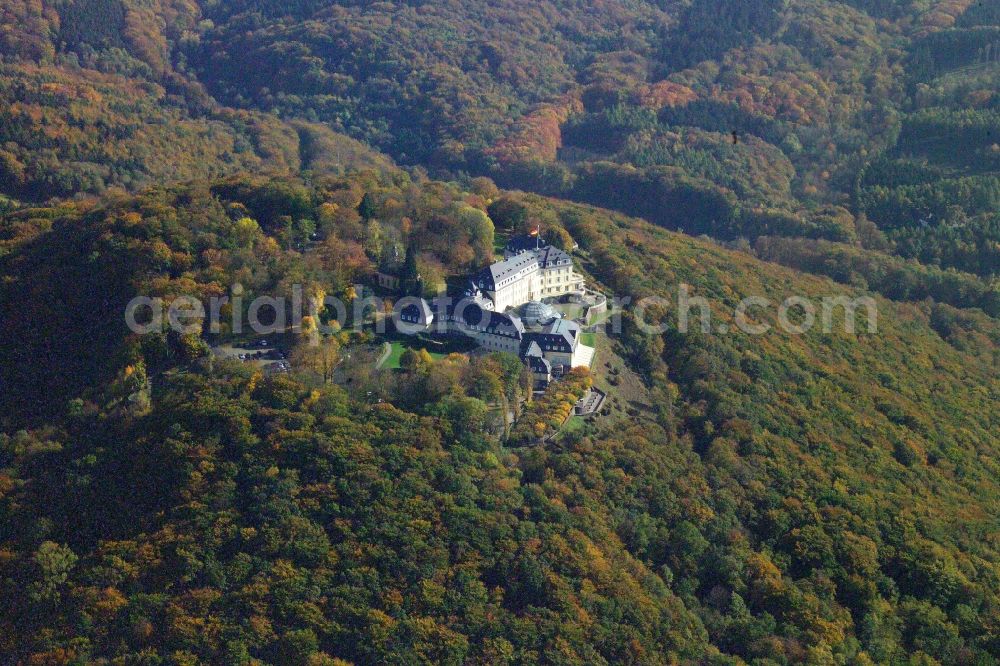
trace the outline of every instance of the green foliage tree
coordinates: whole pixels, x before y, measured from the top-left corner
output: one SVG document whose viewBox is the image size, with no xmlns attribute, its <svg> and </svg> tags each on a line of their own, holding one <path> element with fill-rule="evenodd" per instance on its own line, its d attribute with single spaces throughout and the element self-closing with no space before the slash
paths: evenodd
<svg viewBox="0 0 1000 666">
<path fill-rule="evenodd" d="M 376 217 L 376 206 L 374 200 L 369 192 L 366 191 L 356 209 L 364 222 L 368 222 Z"/>
<path fill-rule="evenodd" d="M 68 581 L 70 572 L 79 559 L 68 546 L 58 544 L 51 541 L 46 541 L 40 544 L 34 555 L 33 559 L 37 572 L 34 581 L 29 585 L 28 594 L 31 599 L 38 602 L 57 602 L 63 589 Z"/>
</svg>

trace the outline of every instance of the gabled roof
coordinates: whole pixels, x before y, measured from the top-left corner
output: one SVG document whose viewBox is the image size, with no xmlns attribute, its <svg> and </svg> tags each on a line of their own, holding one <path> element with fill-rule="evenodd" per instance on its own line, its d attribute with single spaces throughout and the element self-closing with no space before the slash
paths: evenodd
<svg viewBox="0 0 1000 666">
<path fill-rule="evenodd" d="M 431 320 L 433 314 L 430 306 L 425 299 L 420 299 L 405 306 L 400 311 L 400 317 L 405 321 L 415 321 L 426 322 Z"/>
<path fill-rule="evenodd" d="M 495 290 L 503 285 L 505 280 L 513 277 L 523 270 L 539 262 L 534 252 L 526 252 L 502 261 L 495 263 L 480 271 L 475 281 L 480 288 L 490 290 Z"/>
<path fill-rule="evenodd" d="M 571 256 L 560 249 L 536 240 L 535 236 L 520 236 L 512 239 L 507 245 L 505 252 L 506 259 L 495 263 L 480 271 L 473 282 L 481 289 L 495 290 L 503 286 L 506 280 L 515 276 L 521 271 L 534 265 L 544 268 L 563 267 L 571 267 L 573 262 Z"/>
<path fill-rule="evenodd" d="M 547 333 L 560 334 L 567 333 L 574 339 L 579 337 L 580 327 L 578 323 L 569 319 L 560 318 L 554 320 L 545 327 L 543 332 Z"/>
<path fill-rule="evenodd" d="M 560 249 L 550 245 L 544 247 L 536 252 L 539 263 L 543 268 L 548 268 L 558 266 L 572 266 L 572 259 L 569 254 Z"/>
<path fill-rule="evenodd" d="M 455 302 L 450 299 L 435 299 L 432 306 L 435 312 L 445 320 L 449 320 L 460 326 L 465 326 L 488 333 L 518 339 L 524 334 L 525 330 L 523 323 L 520 318 L 514 315 L 496 312 L 481 305 L 479 301 L 472 299 L 465 299 Z"/>
<path fill-rule="evenodd" d="M 509 337 L 517 338 L 521 338 L 525 331 L 522 321 L 516 316 L 489 311 L 491 316 L 487 328 L 488 332 L 492 332 Z"/>
<path fill-rule="evenodd" d="M 550 361 L 540 356 L 526 356 L 525 361 L 532 372 L 543 374 L 551 374 L 552 367 Z"/>
<path fill-rule="evenodd" d="M 569 332 L 555 333 L 526 333 L 524 336 L 524 344 L 537 343 L 543 352 L 573 353 L 576 346 L 576 337 Z"/>
</svg>

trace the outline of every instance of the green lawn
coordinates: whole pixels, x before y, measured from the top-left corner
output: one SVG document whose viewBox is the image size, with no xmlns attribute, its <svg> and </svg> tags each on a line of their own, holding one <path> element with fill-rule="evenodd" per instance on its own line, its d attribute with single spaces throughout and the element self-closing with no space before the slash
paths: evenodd
<svg viewBox="0 0 1000 666">
<path fill-rule="evenodd" d="M 580 339 L 581 343 L 589 347 L 595 347 L 596 343 L 596 333 L 590 332 L 581 333 Z"/>
<path fill-rule="evenodd" d="M 587 424 L 586 420 L 580 416 L 572 415 L 561 428 L 556 438 L 561 440 L 567 437 L 581 432 L 586 428 Z"/>
<path fill-rule="evenodd" d="M 512 233 L 497 231 L 494 236 L 494 253 L 498 259 L 502 259 L 507 242 L 511 239 Z"/>
<path fill-rule="evenodd" d="M 426 349 L 426 345 L 422 344 L 419 340 L 395 340 L 390 342 L 391 348 L 391 352 L 381 367 L 384 369 L 396 369 L 400 368 L 400 360 L 402 355 L 405 350 L 411 348 L 417 350 Z M 444 357 L 447 354 L 428 350 L 432 358 L 436 360 Z"/>
</svg>

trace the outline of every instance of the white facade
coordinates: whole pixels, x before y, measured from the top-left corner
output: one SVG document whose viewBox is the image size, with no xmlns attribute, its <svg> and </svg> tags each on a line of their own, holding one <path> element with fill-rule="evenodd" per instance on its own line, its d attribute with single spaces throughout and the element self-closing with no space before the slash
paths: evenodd
<svg viewBox="0 0 1000 666">
<path fill-rule="evenodd" d="M 503 312 L 509 308 L 514 308 L 530 301 L 535 301 L 583 290 L 584 279 L 573 270 L 572 260 L 568 254 L 548 245 L 537 248 L 528 249 L 516 254 L 510 252 L 505 260 L 493 264 L 478 275 L 476 282 L 477 287 L 492 300 L 496 311 Z"/>
<path fill-rule="evenodd" d="M 509 243 L 503 261 L 494 263 L 479 273 L 468 286 L 465 300 L 455 304 L 447 299 L 434 301 L 433 305 L 422 299 L 397 304 L 393 314 L 397 331 L 411 335 L 426 332 L 448 335 L 461 334 L 472 338 L 483 349 L 493 352 L 506 352 L 517 355 L 531 367 L 537 383 L 546 383 L 552 375 L 580 365 L 589 365 L 594 351 L 580 343 L 581 332 L 578 324 L 557 318 L 540 330 L 528 330 L 518 316 L 506 311 L 526 303 L 584 290 L 584 279 L 574 272 L 572 258 L 566 253 L 533 238 L 520 238 Z"/>
</svg>

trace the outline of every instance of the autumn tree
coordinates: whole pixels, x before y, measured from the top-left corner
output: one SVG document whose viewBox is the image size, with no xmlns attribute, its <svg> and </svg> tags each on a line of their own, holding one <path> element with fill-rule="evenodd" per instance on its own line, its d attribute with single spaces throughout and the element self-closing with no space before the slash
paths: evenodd
<svg viewBox="0 0 1000 666">
<path fill-rule="evenodd" d="M 296 368 L 313 373 L 321 379 L 322 383 L 326 384 L 332 382 L 334 375 L 334 371 L 340 360 L 340 343 L 335 335 L 312 335 L 306 334 L 294 348 L 291 355 L 291 361 Z"/>
</svg>

